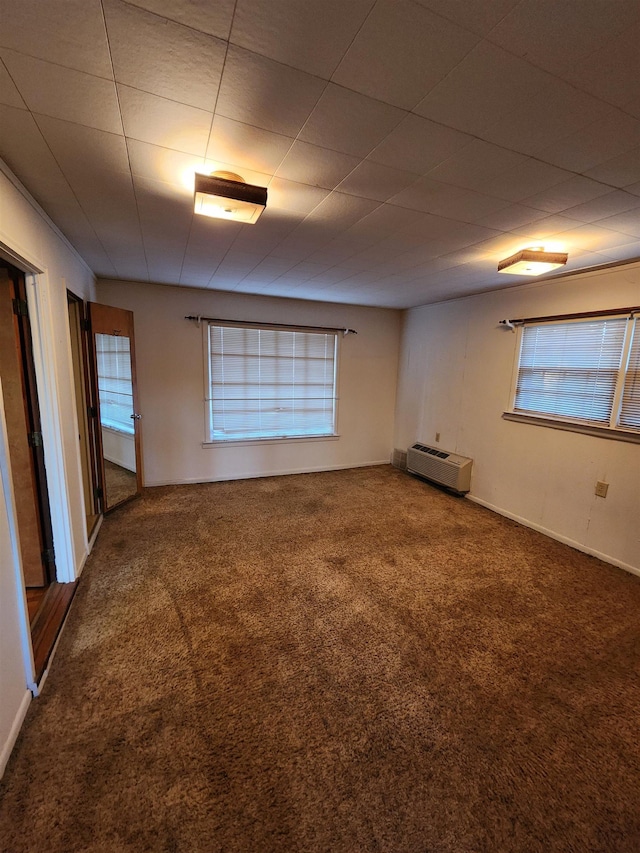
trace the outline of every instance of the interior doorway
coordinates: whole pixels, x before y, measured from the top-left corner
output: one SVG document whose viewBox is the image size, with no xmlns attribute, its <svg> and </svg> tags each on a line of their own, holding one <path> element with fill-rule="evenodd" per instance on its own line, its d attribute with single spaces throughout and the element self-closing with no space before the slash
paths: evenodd
<svg viewBox="0 0 640 853">
<path fill-rule="evenodd" d="M 54 546 L 42 434 L 24 273 L 0 259 L 0 368 L 16 515 L 36 674 L 36 681 L 40 679 L 75 590 L 76 583 L 62 584 L 57 581 Z"/>
</svg>

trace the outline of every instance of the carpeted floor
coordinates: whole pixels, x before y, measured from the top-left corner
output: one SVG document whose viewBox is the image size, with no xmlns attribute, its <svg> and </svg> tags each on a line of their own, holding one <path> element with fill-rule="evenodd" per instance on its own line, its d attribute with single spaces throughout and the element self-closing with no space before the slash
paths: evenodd
<svg viewBox="0 0 640 853">
<path fill-rule="evenodd" d="M 386 466 L 368 469 L 196 486 L 154 488 L 106 519 L 87 565 L 43 695 L 33 704 L 0 788 L 0 849 L 12 853 L 138 853 L 142 851 L 205 853 L 482 853 L 615 852 L 640 850 L 640 580 Z"/>
</svg>

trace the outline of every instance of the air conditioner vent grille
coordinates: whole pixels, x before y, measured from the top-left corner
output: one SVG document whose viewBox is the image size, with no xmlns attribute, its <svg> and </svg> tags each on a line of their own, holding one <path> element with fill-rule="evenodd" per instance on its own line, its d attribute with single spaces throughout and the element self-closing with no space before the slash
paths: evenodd
<svg viewBox="0 0 640 853">
<path fill-rule="evenodd" d="M 469 492 L 472 463 L 472 459 L 417 443 L 407 450 L 407 470 L 460 493 Z"/>
</svg>

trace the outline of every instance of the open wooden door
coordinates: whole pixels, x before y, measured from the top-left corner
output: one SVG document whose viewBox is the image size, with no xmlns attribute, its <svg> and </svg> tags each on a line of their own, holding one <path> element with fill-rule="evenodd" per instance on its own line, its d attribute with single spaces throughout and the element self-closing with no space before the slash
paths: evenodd
<svg viewBox="0 0 640 853">
<path fill-rule="evenodd" d="M 126 310 L 89 302 L 89 313 L 97 391 L 99 426 L 98 432 L 99 458 L 102 471 L 102 501 L 103 511 L 107 512 L 141 493 L 142 485 L 141 448 L 141 430 L 136 377 L 133 313 Z"/>
</svg>

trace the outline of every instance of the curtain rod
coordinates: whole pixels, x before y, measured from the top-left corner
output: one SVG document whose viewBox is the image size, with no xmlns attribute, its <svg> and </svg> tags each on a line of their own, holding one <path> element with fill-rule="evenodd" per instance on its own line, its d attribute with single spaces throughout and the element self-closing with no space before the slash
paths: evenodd
<svg viewBox="0 0 640 853">
<path fill-rule="evenodd" d="M 231 326 L 239 326 L 255 328 L 259 328 L 294 329 L 299 331 L 343 333 L 343 335 L 352 334 L 357 334 L 356 330 L 348 328 L 322 327 L 292 324 L 278 323 L 263 323 L 248 321 L 232 320 L 216 318 L 212 318 L 200 315 L 186 315 L 185 319 L 198 322 L 199 325 L 203 321 Z"/>
<path fill-rule="evenodd" d="M 628 314 L 631 315 L 640 312 L 640 306 L 634 306 L 625 308 L 613 309 L 597 310 L 585 312 L 553 315 L 538 317 L 533 317 L 503 320 L 499 321 L 501 325 L 509 327 L 516 325 L 522 325 L 527 323 L 531 323 L 569 319 L 587 319 L 591 317 L 597 317 Z"/>
</svg>

